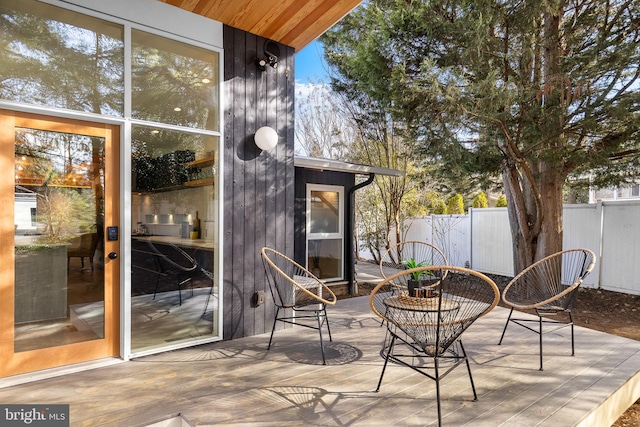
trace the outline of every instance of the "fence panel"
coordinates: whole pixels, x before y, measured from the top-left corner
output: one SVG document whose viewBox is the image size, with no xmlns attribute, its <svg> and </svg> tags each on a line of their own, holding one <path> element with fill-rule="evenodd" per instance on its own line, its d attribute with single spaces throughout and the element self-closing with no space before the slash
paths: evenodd
<svg viewBox="0 0 640 427">
<path fill-rule="evenodd" d="M 471 221 L 471 268 L 485 273 L 514 277 L 512 240 L 507 210 L 506 208 L 480 208 L 478 209 L 469 209 Z"/>
<path fill-rule="evenodd" d="M 640 200 L 600 202 L 596 204 L 565 205 L 563 213 L 563 248 L 588 248 L 596 253 L 597 261 L 594 270 L 584 282 L 584 286 L 640 295 L 640 227 L 637 222 L 640 217 Z M 484 273 L 514 276 L 510 227 L 506 208 L 486 208 L 482 209 L 471 209 L 469 215 L 440 215 L 411 219 L 405 223 L 406 232 L 404 240 L 423 240 L 438 246 L 445 254 L 452 265 L 460 266 L 471 265 L 473 269 Z"/>
<path fill-rule="evenodd" d="M 590 287 L 598 287 L 599 281 L 601 260 L 599 255 L 600 249 L 601 223 L 602 203 L 594 204 L 564 205 L 563 212 L 563 249 L 584 248 L 592 250 L 596 255 L 596 264 L 593 270 L 583 283 L 583 286 Z"/>
<path fill-rule="evenodd" d="M 619 292 L 640 295 L 640 228 L 638 224 L 640 216 L 640 203 L 636 201 L 603 202 L 602 252 L 600 283 L 602 288 Z"/>
</svg>

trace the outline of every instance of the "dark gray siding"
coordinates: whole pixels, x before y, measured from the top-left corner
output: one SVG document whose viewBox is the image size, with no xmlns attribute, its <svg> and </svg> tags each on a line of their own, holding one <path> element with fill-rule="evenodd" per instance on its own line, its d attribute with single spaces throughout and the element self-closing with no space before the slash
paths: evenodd
<svg viewBox="0 0 640 427">
<path fill-rule="evenodd" d="M 344 209 L 345 214 L 344 223 L 345 228 L 344 241 L 344 263 L 343 270 L 345 273 L 345 279 L 351 283 L 353 279 L 351 264 L 351 259 L 349 255 L 353 253 L 353 247 L 351 214 L 352 199 L 350 191 L 355 184 L 355 175 L 343 172 L 310 170 L 298 167 L 295 171 L 295 246 L 294 259 L 303 266 L 306 265 L 305 253 L 306 249 L 306 187 L 307 183 L 340 186 L 344 187 L 345 206 Z"/>
<path fill-rule="evenodd" d="M 294 49 L 282 45 L 277 70 L 270 67 L 264 72 L 257 70 L 255 63 L 256 55 L 262 54 L 265 39 L 231 27 L 224 26 L 224 139 L 223 146 L 224 186 L 223 207 L 224 213 L 223 258 L 222 272 L 224 281 L 223 302 L 224 318 L 223 331 L 225 340 L 262 333 L 271 329 L 274 315 L 274 307 L 265 279 L 259 250 L 265 245 L 293 257 L 294 205 L 294 127 Z M 253 136 L 258 127 L 269 125 L 278 131 L 279 143 L 271 152 L 263 152 L 254 145 Z M 257 290 L 267 291 L 267 303 L 258 307 L 252 306 L 252 297 Z"/>
</svg>

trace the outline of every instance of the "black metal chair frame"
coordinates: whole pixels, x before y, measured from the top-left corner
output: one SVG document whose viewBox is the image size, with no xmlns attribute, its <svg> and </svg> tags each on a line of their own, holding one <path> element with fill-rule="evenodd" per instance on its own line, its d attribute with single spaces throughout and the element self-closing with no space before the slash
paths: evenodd
<svg viewBox="0 0 640 427">
<path fill-rule="evenodd" d="M 165 245 L 170 247 L 180 255 L 185 260 L 186 264 L 182 265 L 172 259 L 157 248 L 151 240 L 145 240 L 150 250 L 146 251 L 136 249 L 135 252 L 152 256 L 155 269 L 152 269 L 137 265 L 133 265 L 134 268 L 152 273 L 156 276 L 153 298 L 155 300 L 159 284 L 163 280 L 175 280 L 176 273 L 183 274 L 188 274 L 188 277 L 176 280 L 179 296 L 179 305 L 182 305 L 181 290 L 192 282 L 191 274 L 196 271 L 198 265 L 194 259 L 177 245 L 166 242 L 158 243 L 158 245 Z M 164 262 L 172 268 L 170 269 L 166 268 L 163 264 Z M 193 297 L 193 286 L 190 293 Z"/>
<path fill-rule="evenodd" d="M 270 248 L 265 247 L 260 250 L 270 291 L 276 307 L 276 311 L 268 346 L 270 350 L 277 321 L 318 330 L 319 334 L 323 365 L 326 365 L 322 329 L 326 324 L 329 340 L 332 341 L 331 332 L 326 310 L 326 305 L 334 305 L 337 299 L 334 293 L 324 283 L 305 268 L 288 257 Z M 282 294 L 281 286 L 289 286 L 306 297 L 303 301 L 288 301 Z M 292 277 L 283 271 L 279 264 L 287 264 L 297 272 Z M 318 326 L 297 322 L 302 319 L 315 319 Z M 321 289 L 321 295 L 327 294 L 327 299 L 308 290 L 313 288 Z M 287 308 L 293 311 L 291 315 L 286 314 Z M 281 317 L 281 310 L 285 312 Z M 308 282 L 306 285 L 300 282 Z"/>
<path fill-rule="evenodd" d="M 380 390 L 384 375 L 389 361 L 409 368 L 435 381 L 438 416 L 438 423 L 441 424 L 440 390 L 440 380 L 446 376 L 462 363 L 466 364 L 475 402 L 478 398 L 469 361 L 460 336 L 476 319 L 486 314 L 496 307 L 500 299 L 499 289 L 493 281 L 485 275 L 466 268 L 444 265 L 417 268 L 398 273 L 387 278 L 375 287 L 370 296 L 370 305 L 374 313 L 378 315 L 387 325 L 387 333 L 391 335 L 390 345 L 383 344 L 382 356 L 385 360 L 376 389 L 376 393 Z M 431 288 L 437 291 L 440 296 L 446 295 L 447 289 L 446 280 L 456 273 L 474 276 L 483 281 L 493 290 L 492 302 L 486 302 L 482 311 L 475 314 L 473 318 L 464 318 L 458 319 L 449 317 L 450 308 L 446 308 L 442 306 L 444 298 L 438 298 L 435 321 L 435 342 L 427 347 L 413 339 L 406 331 L 399 332 L 402 328 L 401 323 L 387 317 L 389 313 L 385 310 L 379 310 L 379 304 L 374 301 L 379 290 L 386 286 L 396 287 L 395 282 L 402 276 L 421 271 L 436 273 L 439 280 Z M 458 330 L 446 341 L 441 341 L 443 328 L 453 328 Z M 414 361 L 420 356 L 425 356 L 433 360 L 433 365 L 417 365 Z M 410 349 L 410 354 L 394 353 L 394 348 L 399 342 L 404 345 L 403 350 Z M 441 371 L 441 361 L 446 361 L 451 363 Z M 390 290 L 389 295 L 397 296 L 396 290 Z M 433 328 L 434 323 L 424 325 Z"/>
<path fill-rule="evenodd" d="M 543 371 L 543 335 L 565 328 L 570 326 L 571 336 L 571 356 L 575 355 L 574 322 L 573 324 L 572 310 L 576 303 L 579 286 L 594 268 L 596 258 L 594 253 L 587 249 L 571 249 L 555 253 L 540 260 L 525 269 L 510 281 L 502 292 L 502 300 L 511 308 L 498 345 L 502 344 L 508 325 L 512 322 L 539 335 L 539 370 Z M 576 259 L 579 265 L 570 267 L 577 268 L 575 276 L 571 278 L 571 283 L 566 284 L 563 291 L 553 295 L 548 295 L 542 300 L 532 303 L 518 303 L 510 291 L 536 269 L 543 268 L 548 264 L 554 263 L 558 264 L 558 257 L 562 262 L 562 257 L 570 254 L 577 257 L 581 252 L 583 256 Z M 515 309 L 522 310 L 533 310 L 538 319 L 512 317 Z M 563 312 L 568 316 L 568 320 L 552 319 L 547 316 L 554 316 Z M 543 329 L 543 325 L 551 325 L 550 328 Z M 561 279 L 562 275 L 557 273 L 556 278 Z M 531 325 L 537 322 L 537 330 Z"/>
</svg>

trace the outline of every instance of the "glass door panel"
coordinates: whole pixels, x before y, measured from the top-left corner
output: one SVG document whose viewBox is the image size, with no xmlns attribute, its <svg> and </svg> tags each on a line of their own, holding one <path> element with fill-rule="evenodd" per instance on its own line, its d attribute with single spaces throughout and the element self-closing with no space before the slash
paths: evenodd
<svg viewBox="0 0 640 427">
<path fill-rule="evenodd" d="M 14 200 L 10 217 L 13 221 L 12 252 L 13 288 L 2 288 L 3 297 L 11 296 L 11 317 L 2 317 L 3 336 L 12 335 L 11 345 L 3 341 L 1 352 L 17 362 L 23 359 L 28 362 L 14 367 L 20 371 L 30 366 L 40 368 L 52 367 L 116 354 L 115 339 L 117 335 L 115 310 L 118 279 L 118 261 L 103 262 L 105 250 L 118 252 L 117 242 L 104 242 L 105 222 L 116 227 L 117 210 L 112 209 L 113 195 L 117 193 L 117 181 L 107 167 L 107 162 L 117 165 L 117 156 L 109 158 L 109 150 L 114 150 L 113 137 L 117 137 L 116 129 L 100 125 L 96 127 L 60 119 L 42 119 L 29 115 L 8 114 L 4 119 L 13 122 L 12 132 L 3 129 L 2 139 L 11 138 L 13 166 L 12 187 L 3 186 L 2 191 L 11 191 Z"/>
</svg>

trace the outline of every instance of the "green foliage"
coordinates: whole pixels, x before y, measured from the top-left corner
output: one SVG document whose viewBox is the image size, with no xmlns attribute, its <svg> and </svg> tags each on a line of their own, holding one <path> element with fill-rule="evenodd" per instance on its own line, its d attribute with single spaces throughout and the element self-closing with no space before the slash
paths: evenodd
<svg viewBox="0 0 640 427">
<path fill-rule="evenodd" d="M 432 213 L 436 215 L 443 214 L 447 214 L 447 207 L 446 203 L 442 200 L 438 200 L 432 209 Z"/>
<path fill-rule="evenodd" d="M 483 192 L 479 192 L 474 198 L 472 203 L 472 207 L 475 208 L 487 208 L 488 206 L 487 198 L 485 193 Z"/>
<path fill-rule="evenodd" d="M 419 262 L 417 261 L 413 258 L 409 258 L 402 261 L 403 266 L 407 269 L 412 269 L 421 267 L 427 265 L 426 261 Z M 411 274 L 413 280 L 418 281 L 424 273 L 422 272 L 415 272 Z"/>
<path fill-rule="evenodd" d="M 402 264 L 407 270 L 422 267 L 431 265 L 425 261 L 418 262 L 413 258 L 402 260 Z M 422 279 L 423 276 L 431 276 L 434 274 L 430 271 L 425 271 L 421 272 L 414 272 L 411 274 L 412 280 L 418 281 Z"/>
<path fill-rule="evenodd" d="M 507 207 L 507 200 L 505 196 L 506 195 L 500 195 L 497 200 L 495 206 L 498 207 Z"/>
<path fill-rule="evenodd" d="M 44 243 L 65 242 L 78 230 L 93 230 L 96 221 L 95 214 L 95 199 L 92 191 L 61 187 L 44 187 L 40 195 L 38 214 L 38 221 L 44 224 L 43 236 L 39 240 Z"/>
<path fill-rule="evenodd" d="M 332 87 L 355 101 L 373 100 L 377 108 L 367 117 L 392 118 L 405 135 L 405 141 L 416 141 L 415 153 L 421 153 L 427 161 L 437 162 L 443 175 L 458 186 L 448 188 L 448 192 L 463 192 L 461 186 L 486 188 L 500 177 L 510 198 L 509 209 L 526 209 L 516 213 L 529 219 L 526 231 L 512 226 L 517 270 L 538 257 L 561 249 L 561 216 L 548 214 L 549 204 L 554 204 L 553 212 L 561 212 L 562 188 L 568 177 L 578 180 L 590 175 L 593 185 L 627 182 L 640 174 L 640 100 L 638 64 L 640 60 L 640 2 L 607 2 L 587 0 L 576 7 L 570 2 L 551 3 L 540 0 L 512 3 L 489 1 L 470 2 L 370 0 L 365 2 L 323 36 L 328 62 L 334 72 Z"/>
<path fill-rule="evenodd" d="M 456 194 L 448 200 L 447 210 L 447 214 L 453 215 L 454 214 L 464 214 L 465 210 L 463 198 L 460 194 Z"/>
</svg>

